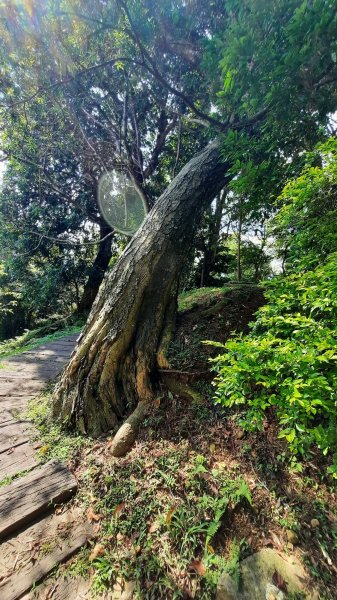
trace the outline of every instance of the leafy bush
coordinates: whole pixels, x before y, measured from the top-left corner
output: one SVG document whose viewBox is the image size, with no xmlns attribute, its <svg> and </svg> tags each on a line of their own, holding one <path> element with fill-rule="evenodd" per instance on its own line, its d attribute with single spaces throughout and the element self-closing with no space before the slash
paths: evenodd
<svg viewBox="0 0 337 600">
<path fill-rule="evenodd" d="M 266 305 L 259 309 L 256 320 L 248 336 L 237 335 L 220 348 L 225 351 L 214 359 L 216 394 L 216 401 L 227 407 L 242 405 L 245 415 L 242 426 L 248 430 L 261 429 L 266 410 L 275 414 L 280 426 L 280 436 L 286 439 L 293 454 L 304 455 L 312 447 L 318 447 L 323 454 L 333 456 L 333 464 L 328 470 L 337 478 L 337 273 L 337 239 L 333 232 L 335 208 L 334 196 L 337 182 L 337 144 L 335 139 L 320 147 L 321 167 L 307 167 L 301 176 L 287 185 L 281 198 L 285 202 L 276 219 L 279 234 L 282 241 L 286 240 L 292 271 L 266 284 Z"/>
<path fill-rule="evenodd" d="M 287 270 L 304 270 L 317 266 L 328 259 L 330 253 L 337 251 L 337 231 L 335 226 L 337 217 L 337 138 L 332 138 L 319 145 L 314 152 L 308 152 L 304 158 L 307 165 L 299 177 L 289 181 L 284 188 L 279 199 L 280 209 L 273 222 L 273 233 L 276 237 L 278 247 L 286 265 Z"/>
</svg>

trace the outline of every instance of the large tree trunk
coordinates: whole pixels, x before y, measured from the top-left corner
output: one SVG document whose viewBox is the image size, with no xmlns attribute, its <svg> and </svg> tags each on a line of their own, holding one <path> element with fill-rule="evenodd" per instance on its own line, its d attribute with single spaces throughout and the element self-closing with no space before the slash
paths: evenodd
<svg viewBox="0 0 337 600">
<path fill-rule="evenodd" d="M 186 165 L 158 200 L 112 270 L 106 276 L 93 306 L 83 333 L 57 388 L 54 397 L 54 413 L 71 427 L 95 436 L 115 427 L 128 412 L 134 411 L 116 435 L 112 451 L 116 455 L 122 455 L 129 449 L 135 438 L 138 423 L 154 404 L 156 389 L 156 367 L 165 365 L 164 353 L 165 341 L 175 315 L 178 278 L 193 236 L 195 225 L 207 203 L 212 200 L 225 183 L 227 167 L 221 159 L 218 142 L 212 142 Z"/>
<path fill-rule="evenodd" d="M 88 279 L 85 285 L 81 299 L 78 306 L 78 312 L 82 314 L 87 314 L 90 310 L 98 292 L 100 286 L 102 282 L 112 256 L 112 251 L 111 247 L 112 241 L 112 237 L 110 236 L 100 243 L 96 257 L 89 273 Z M 110 227 L 102 221 L 100 225 L 100 240 L 104 238 L 112 231 Z"/>
</svg>

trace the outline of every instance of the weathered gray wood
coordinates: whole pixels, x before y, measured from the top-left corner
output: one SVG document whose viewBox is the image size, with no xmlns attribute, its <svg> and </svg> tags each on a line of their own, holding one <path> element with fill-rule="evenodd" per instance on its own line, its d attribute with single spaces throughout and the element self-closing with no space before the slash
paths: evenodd
<svg viewBox="0 0 337 600">
<path fill-rule="evenodd" d="M 28 441 L 31 429 L 29 422 L 25 421 L 11 421 L 13 422 L 5 423 L 0 425 L 0 453 L 5 452 L 10 449 L 20 445 Z"/>
<path fill-rule="evenodd" d="M 7 365 L 11 365 L 11 367 L 16 367 L 17 365 L 28 364 L 36 364 L 40 363 L 43 364 L 51 360 L 51 357 L 47 355 L 34 355 L 36 356 L 25 354 L 24 356 L 23 354 L 18 357 L 16 357 L 15 361 L 2 361 L 7 369 Z M 63 363 L 67 361 L 67 357 L 59 356 L 55 353 L 52 358 L 52 362 L 58 362 Z"/>
<path fill-rule="evenodd" d="M 2 369 L 1 372 L 6 374 L 6 376 L 10 376 L 11 380 L 18 378 L 36 379 L 47 380 L 52 377 L 59 373 L 60 369 L 62 368 L 62 364 L 48 361 L 41 363 L 35 361 L 30 364 L 23 363 L 19 365 L 15 365 L 15 369 Z M 1 375 L 1 379 L 6 378 L 6 377 Z"/>
<path fill-rule="evenodd" d="M 93 597 L 90 591 L 91 581 L 83 578 L 68 578 L 47 583 L 47 584 L 43 583 L 20 599 L 23 600 L 46 600 L 46 598 L 50 598 L 52 600 L 91 600 Z M 106 599 L 108 600 L 112 600 L 111 595 L 106 594 L 100 597 L 100 600 Z"/>
<path fill-rule="evenodd" d="M 0 600 L 15 600 L 32 587 L 37 582 L 47 575 L 59 563 L 68 558 L 82 546 L 92 536 L 92 526 L 82 521 L 80 509 L 70 509 L 60 515 L 50 515 L 21 532 L 7 542 L 3 543 L 1 547 L 0 576 Z M 65 587 L 61 586 L 61 595 L 52 595 L 53 600 L 60 598 L 67 600 L 71 598 L 70 592 L 75 586 L 70 584 L 74 580 L 67 580 Z M 34 598 L 34 592 L 27 597 Z M 68 590 L 69 596 L 63 595 Z M 46 589 L 43 585 L 45 599 Z"/>
<path fill-rule="evenodd" d="M 7 477 L 15 475 L 21 472 L 32 468 L 38 464 L 36 457 L 36 451 L 30 443 L 25 443 L 13 448 L 7 452 L 2 452 L 0 455 L 0 482 Z M 1 429 L 0 434 L 1 436 Z"/>
<path fill-rule="evenodd" d="M 14 419 L 23 412 L 27 410 L 28 402 L 33 396 L 23 397 L 16 398 L 18 397 L 12 397 L 9 399 L 6 397 L 0 397 L 0 423 L 4 423 Z"/>
<path fill-rule="evenodd" d="M 35 518 L 50 509 L 52 505 L 62 502 L 67 499 L 76 491 L 77 485 L 76 480 L 67 467 L 58 462 L 51 462 L 30 473 L 7 486 L 0 488 L 0 539 L 17 530 L 22 526 L 30 522 Z"/>
<path fill-rule="evenodd" d="M 4 396 L 0 396 L 0 407 L 2 407 L 8 404 L 8 405 L 12 405 L 16 403 L 22 405 L 26 403 L 30 400 L 36 396 L 33 394 L 28 394 L 25 396 L 15 396 L 15 395 L 8 397 Z"/>
<path fill-rule="evenodd" d="M 19 380 L 14 380 L 16 381 L 4 382 L 2 381 L 0 385 L 0 397 L 19 396 L 25 396 L 29 395 L 36 394 L 40 391 L 45 387 L 45 382 L 36 380 L 23 381 Z"/>
<path fill-rule="evenodd" d="M 46 349 L 42 351 L 32 351 L 28 352 L 21 356 L 25 358 L 42 358 L 46 357 L 50 358 L 59 357 L 66 359 L 70 356 L 71 352 L 72 351 L 65 349 L 67 348 L 59 348 L 54 350 L 52 349 Z"/>
<path fill-rule="evenodd" d="M 10 371 L 6 369 L 2 369 L 0 372 L 0 386 L 3 383 L 15 382 L 19 381 L 24 382 L 28 382 L 32 380 L 36 381 L 37 380 L 44 384 L 45 382 L 44 378 L 35 370 L 30 373 L 26 369 L 22 369 L 22 371 Z M 52 372 L 49 368 L 48 371 L 44 372 L 48 373 Z"/>
</svg>

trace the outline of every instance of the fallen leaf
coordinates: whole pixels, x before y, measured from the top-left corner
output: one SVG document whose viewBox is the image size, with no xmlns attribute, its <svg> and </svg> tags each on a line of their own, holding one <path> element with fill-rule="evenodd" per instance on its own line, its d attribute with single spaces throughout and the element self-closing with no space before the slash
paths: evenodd
<svg viewBox="0 0 337 600">
<path fill-rule="evenodd" d="M 132 554 L 135 556 L 139 556 L 141 553 L 141 546 L 139 545 L 136 545 L 132 546 Z"/>
<path fill-rule="evenodd" d="M 273 540 L 273 544 L 279 549 L 283 547 L 283 544 L 282 544 L 280 539 L 276 534 L 275 532 L 271 531 L 269 533 L 272 540 Z"/>
<path fill-rule="evenodd" d="M 157 408 L 159 408 L 161 403 L 161 399 L 159 398 L 157 398 L 154 402 L 154 406 Z"/>
<path fill-rule="evenodd" d="M 149 527 L 149 533 L 153 533 L 157 531 L 160 527 L 159 523 L 155 521 L 155 522 L 152 523 Z"/>
<path fill-rule="evenodd" d="M 41 446 L 39 451 L 40 451 L 41 454 L 44 455 L 46 454 L 49 448 L 49 445 L 43 445 L 45 446 Z"/>
<path fill-rule="evenodd" d="M 87 517 L 90 522 L 97 522 L 101 520 L 102 518 L 102 516 L 98 514 L 94 513 L 93 509 L 90 507 L 87 512 Z"/>
<path fill-rule="evenodd" d="M 327 518 L 331 523 L 336 524 L 337 522 L 337 516 L 332 513 L 329 511 L 327 511 L 326 514 Z"/>
<path fill-rule="evenodd" d="M 165 524 L 168 525 L 171 523 L 173 514 L 175 510 L 175 507 L 171 507 L 168 512 L 165 519 Z"/>
<path fill-rule="evenodd" d="M 215 551 L 212 545 L 211 544 L 207 544 L 207 549 L 209 553 L 213 555 L 215 552 Z"/>
<path fill-rule="evenodd" d="M 96 523 L 93 527 L 93 530 L 94 534 L 98 534 L 101 528 L 101 527 L 100 523 Z"/>
<path fill-rule="evenodd" d="M 89 557 L 89 560 L 92 561 L 99 557 L 104 555 L 105 551 L 104 546 L 101 544 L 96 544 Z"/>
<path fill-rule="evenodd" d="M 206 572 L 206 569 L 204 565 L 201 561 L 195 560 L 193 560 L 190 565 L 189 568 L 195 571 L 201 576 L 205 576 Z"/>
<path fill-rule="evenodd" d="M 251 478 L 252 479 L 247 480 L 249 481 L 249 486 L 250 490 L 252 490 L 253 491 L 256 487 L 257 484 L 256 484 L 255 480 Z"/>
<path fill-rule="evenodd" d="M 320 548 L 322 553 L 324 557 L 327 561 L 329 566 L 333 566 L 331 565 L 333 564 L 331 559 L 324 547 L 319 543 Z"/>
<path fill-rule="evenodd" d="M 287 593 L 287 584 L 286 582 L 280 574 L 276 571 L 275 570 L 272 577 L 272 581 L 273 583 L 277 588 L 285 593 Z"/>
<path fill-rule="evenodd" d="M 273 540 L 270 538 L 264 538 L 262 541 L 262 545 L 265 546 L 273 546 Z"/>
<path fill-rule="evenodd" d="M 214 443 L 212 443 L 211 445 L 210 443 L 209 450 L 210 452 L 214 453 L 216 449 L 216 447 Z"/>
<path fill-rule="evenodd" d="M 56 583 L 47 589 L 43 598 L 43 600 L 50 600 L 54 595 L 59 585 L 58 581 L 57 583 Z"/>
<path fill-rule="evenodd" d="M 121 513 L 124 509 L 126 504 L 127 503 L 123 502 L 116 506 L 113 512 L 113 516 L 117 518 L 119 517 Z"/>
<path fill-rule="evenodd" d="M 38 442 L 33 445 L 33 449 L 38 449 L 42 447 L 42 443 Z"/>
<path fill-rule="evenodd" d="M 30 547 L 31 556 L 31 560 L 33 563 L 36 562 L 37 559 L 40 551 L 40 542 L 38 541 L 33 541 L 35 542 L 31 542 Z"/>
</svg>

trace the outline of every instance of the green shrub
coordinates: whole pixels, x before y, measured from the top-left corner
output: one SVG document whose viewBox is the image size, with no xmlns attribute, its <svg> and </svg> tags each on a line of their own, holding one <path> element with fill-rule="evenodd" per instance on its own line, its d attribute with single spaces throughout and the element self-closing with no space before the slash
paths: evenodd
<svg viewBox="0 0 337 600">
<path fill-rule="evenodd" d="M 266 411 L 272 412 L 277 418 L 280 428 L 279 436 L 287 440 L 291 452 L 296 455 L 304 455 L 311 448 L 318 447 L 323 454 L 331 456 L 334 464 L 327 470 L 337 478 L 337 304 L 337 239 L 334 233 L 336 203 L 334 199 L 337 187 L 337 143 L 329 141 L 324 147 L 320 147 L 322 167 L 305 168 L 301 176 L 287 185 L 281 197 L 285 203 L 276 217 L 279 239 L 287 242 L 288 255 L 291 259 L 289 273 L 266 283 L 266 305 L 259 309 L 256 320 L 248 336 L 236 335 L 223 346 L 216 344 L 224 351 L 213 360 L 216 373 L 216 402 L 228 407 L 241 404 L 243 410 L 243 427 L 249 430 L 261 429 Z M 327 240 L 331 251 L 327 252 Z"/>
<path fill-rule="evenodd" d="M 303 454 L 314 444 L 325 454 L 334 453 L 337 462 L 337 439 L 336 432 L 337 396 L 337 253 L 333 253 L 326 265 L 305 273 L 281 277 L 268 284 L 266 294 L 267 304 L 258 310 L 257 319 L 247 337 L 239 335 L 227 342 L 223 353 L 213 360 L 216 376 L 216 401 L 226 406 L 243 405 L 247 408 L 246 417 L 243 426 L 250 430 L 261 428 L 265 411 L 270 408 L 274 410 L 281 426 L 280 437 L 285 437 L 292 452 Z"/>
</svg>

